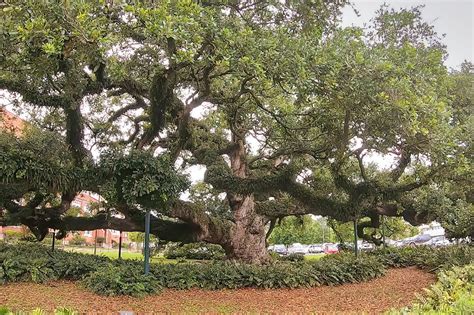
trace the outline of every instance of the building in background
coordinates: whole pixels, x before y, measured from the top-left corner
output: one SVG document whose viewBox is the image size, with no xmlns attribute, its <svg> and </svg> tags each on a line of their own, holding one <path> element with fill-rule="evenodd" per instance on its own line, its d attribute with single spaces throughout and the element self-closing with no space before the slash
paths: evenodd
<svg viewBox="0 0 474 315">
<path fill-rule="evenodd" d="M 69 232 L 67 236 L 63 240 L 63 244 L 68 245 L 74 242 L 74 239 L 84 240 L 85 245 L 94 245 L 97 241 L 97 246 L 110 248 L 118 245 L 120 237 L 120 231 L 108 229 L 100 229 L 98 230 Z M 72 207 L 76 207 L 80 209 L 78 216 L 89 216 L 94 214 L 94 204 L 98 204 L 101 200 L 99 195 L 93 192 L 83 191 L 77 195 L 71 204 Z M 129 243 L 128 234 L 127 232 L 122 232 L 122 242 L 125 244 Z"/>
<path fill-rule="evenodd" d="M 63 244 L 69 244 L 72 239 L 76 236 L 83 238 L 86 245 L 94 245 L 97 239 L 99 246 L 107 247 L 111 247 L 119 243 L 120 231 L 105 229 L 88 231 L 69 232 L 67 236 L 63 239 Z M 0 107 L 0 132 L 9 132 L 14 133 L 16 137 L 21 137 L 23 130 L 29 123 L 2 107 Z M 79 216 L 87 216 L 92 215 L 93 205 L 99 202 L 100 196 L 95 193 L 84 191 L 77 195 L 71 204 L 72 207 L 76 207 L 80 209 L 78 213 Z M 30 233 L 26 226 L 0 226 L 0 239 L 6 239 L 9 235 L 18 237 L 22 235 L 26 236 Z M 128 235 L 125 231 L 122 235 L 122 243 L 129 243 Z"/>
</svg>

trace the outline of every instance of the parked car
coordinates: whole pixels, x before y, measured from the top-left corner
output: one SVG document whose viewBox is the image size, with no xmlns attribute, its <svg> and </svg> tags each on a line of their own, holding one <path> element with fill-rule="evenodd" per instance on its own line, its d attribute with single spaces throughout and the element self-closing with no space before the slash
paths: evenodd
<svg viewBox="0 0 474 315">
<path fill-rule="evenodd" d="M 308 249 L 309 253 L 323 253 L 324 251 L 323 245 L 321 244 L 313 244 L 309 245 Z"/>
<path fill-rule="evenodd" d="M 275 244 L 277 245 L 272 245 L 268 247 L 268 250 L 276 253 L 280 255 L 287 255 L 288 253 L 288 251 L 285 245 L 281 244 Z"/>
<path fill-rule="evenodd" d="M 308 246 L 300 244 L 301 243 L 294 243 L 288 247 L 288 254 L 307 254 L 308 252 Z"/>
<path fill-rule="evenodd" d="M 413 237 L 402 240 L 402 246 L 412 246 L 412 247 L 420 245 L 429 245 L 426 243 L 432 239 L 431 235 L 427 234 L 422 234 Z"/>
<path fill-rule="evenodd" d="M 375 249 L 375 245 L 371 243 L 367 242 L 361 242 L 363 243 L 359 244 L 359 249 L 362 251 L 368 251 L 373 250 Z"/>
<path fill-rule="evenodd" d="M 327 243 L 323 245 L 324 253 L 327 254 L 334 254 L 339 252 L 339 249 L 337 244 Z"/>
<path fill-rule="evenodd" d="M 447 246 L 451 244 L 452 243 L 448 240 L 446 238 L 444 235 L 439 235 L 441 236 L 436 236 L 432 237 L 429 241 L 426 242 L 426 246 L 427 245 L 434 247 L 438 247 Z"/>
</svg>

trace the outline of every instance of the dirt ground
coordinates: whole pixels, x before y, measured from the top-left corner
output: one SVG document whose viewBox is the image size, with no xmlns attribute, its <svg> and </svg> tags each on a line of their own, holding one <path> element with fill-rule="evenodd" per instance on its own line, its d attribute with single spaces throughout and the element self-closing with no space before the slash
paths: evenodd
<svg viewBox="0 0 474 315">
<path fill-rule="evenodd" d="M 378 314 L 391 308 L 397 308 L 409 305 L 413 302 L 417 294 L 423 293 L 423 288 L 427 287 L 435 281 L 435 276 L 414 268 L 390 269 L 385 276 L 368 282 L 355 284 L 348 284 L 337 286 L 327 286 L 304 289 L 247 289 L 211 291 L 195 289 L 182 291 L 166 290 L 159 294 L 143 298 L 121 297 L 103 297 L 89 292 L 72 282 L 59 281 L 46 284 L 17 283 L 0 286 L 0 306 L 6 306 L 14 310 L 28 311 L 38 307 L 50 311 L 58 307 L 68 307 L 89 314 L 116 314 L 120 311 L 132 311 L 136 314 L 203 313 L 209 314 L 226 313 L 268 313 L 279 314 L 283 313 L 352 314 L 366 313 L 371 314 Z"/>
</svg>

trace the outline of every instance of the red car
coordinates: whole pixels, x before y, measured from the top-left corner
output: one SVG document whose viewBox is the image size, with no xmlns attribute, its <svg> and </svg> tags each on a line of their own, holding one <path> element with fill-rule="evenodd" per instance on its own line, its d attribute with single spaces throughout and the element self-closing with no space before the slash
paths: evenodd
<svg viewBox="0 0 474 315">
<path fill-rule="evenodd" d="M 333 254 L 338 253 L 339 250 L 337 245 L 335 244 L 324 244 L 323 249 L 325 254 Z"/>
</svg>

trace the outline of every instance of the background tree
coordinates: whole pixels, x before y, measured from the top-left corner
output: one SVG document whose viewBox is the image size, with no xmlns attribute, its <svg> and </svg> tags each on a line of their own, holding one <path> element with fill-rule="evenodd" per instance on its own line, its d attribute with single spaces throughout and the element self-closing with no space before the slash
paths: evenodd
<svg viewBox="0 0 474 315">
<path fill-rule="evenodd" d="M 323 220 L 316 220 L 308 216 L 297 217 L 291 216 L 283 219 L 281 221 L 272 231 L 268 240 L 269 244 L 280 244 L 289 245 L 294 243 L 311 244 L 330 242 L 334 239 L 330 237 L 329 228 Z"/>
</svg>

